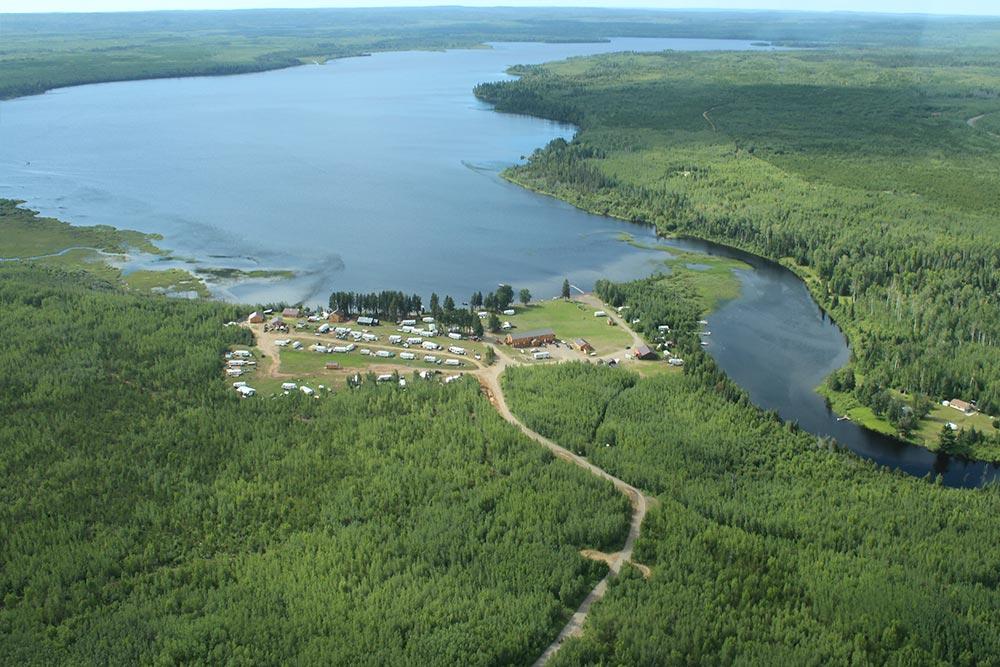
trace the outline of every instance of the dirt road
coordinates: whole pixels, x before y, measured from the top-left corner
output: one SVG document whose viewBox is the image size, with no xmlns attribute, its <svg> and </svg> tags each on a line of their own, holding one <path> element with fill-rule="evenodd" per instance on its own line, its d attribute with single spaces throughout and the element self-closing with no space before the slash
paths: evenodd
<svg viewBox="0 0 1000 667">
<path fill-rule="evenodd" d="M 631 345 L 633 349 L 646 343 L 616 311 L 605 304 L 597 297 L 591 293 L 575 296 L 574 300 L 584 303 L 595 310 L 604 310 L 607 314 L 608 319 L 613 321 L 624 331 L 629 334 L 631 341 Z"/>
<path fill-rule="evenodd" d="M 623 549 L 613 554 L 602 554 L 602 560 L 608 563 L 610 571 L 586 597 L 556 638 L 534 664 L 538 666 L 543 665 L 556 653 L 567 638 L 580 635 L 591 606 L 603 597 L 612 578 L 618 575 L 624 563 L 631 561 L 635 542 L 638 538 L 648 505 L 653 501 L 636 488 L 529 428 L 512 413 L 506 402 L 499 379 L 507 364 L 506 360 L 499 360 L 496 365 L 476 373 L 485 392 L 500 415 L 527 436 L 548 449 L 556 456 L 583 469 L 596 476 L 609 481 L 622 493 L 628 497 L 633 509 L 628 533 Z M 648 568 L 642 567 L 643 574 L 648 574 Z"/>
</svg>

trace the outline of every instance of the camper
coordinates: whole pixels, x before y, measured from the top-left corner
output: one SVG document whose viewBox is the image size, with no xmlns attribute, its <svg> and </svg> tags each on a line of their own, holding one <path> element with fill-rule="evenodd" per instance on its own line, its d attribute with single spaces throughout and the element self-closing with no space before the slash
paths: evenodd
<svg viewBox="0 0 1000 667">
<path fill-rule="evenodd" d="M 344 327 L 335 327 L 334 329 L 334 333 L 338 335 L 346 335 L 350 332 L 350 328 Z"/>
<path fill-rule="evenodd" d="M 479 318 L 480 319 L 487 319 L 489 315 L 490 314 L 486 311 L 480 311 L 476 314 Z"/>
<path fill-rule="evenodd" d="M 380 383 L 383 382 L 388 382 L 394 380 L 394 376 L 391 374 L 382 374 L 378 376 L 376 381 Z"/>
<path fill-rule="evenodd" d="M 415 360 L 417 356 L 413 353 L 409 352 L 401 352 L 399 356 L 400 356 L 400 359 L 407 360 Z"/>
<path fill-rule="evenodd" d="M 551 359 L 551 354 L 547 351 L 538 351 L 533 353 L 533 358 L 536 360 L 540 360 Z"/>
<path fill-rule="evenodd" d="M 233 357 L 242 358 L 246 359 L 252 357 L 252 353 L 247 350 L 234 350 L 232 353 Z"/>
<path fill-rule="evenodd" d="M 238 377 L 242 376 L 243 372 L 242 368 L 229 368 L 225 370 L 228 377 Z"/>
<path fill-rule="evenodd" d="M 453 375 L 445 378 L 444 381 L 445 384 L 449 384 L 455 381 L 460 380 L 462 376 L 460 375 Z"/>
<path fill-rule="evenodd" d="M 441 346 L 436 343 L 429 341 L 425 341 L 421 343 L 423 349 L 434 351 L 440 349 Z"/>
<path fill-rule="evenodd" d="M 515 310 L 510 308 L 502 311 L 502 314 L 506 316 L 510 316 L 515 315 Z"/>
<path fill-rule="evenodd" d="M 326 346 L 317 344 L 312 346 L 311 345 L 311 349 L 318 353 L 328 353 L 332 350 Z"/>
<path fill-rule="evenodd" d="M 361 337 L 363 341 L 369 342 L 373 342 L 378 341 L 379 337 L 377 335 L 369 333 L 363 333 Z"/>
<path fill-rule="evenodd" d="M 670 328 L 669 325 L 659 325 L 657 328 L 659 332 L 666 333 L 666 332 L 670 332 Z"/>
<path fill-rule="evenodd" d="M 407 343 L 411 345 L 420 345 L 424 342 L 422 338 L 418 337 L 410 337 L 406 339 Z"/>
<path fill-rule="evenodd" d="M 675 357 L 668 359 L 668 363 L 673 366 L 683 366 L 684 362 L 684 360 L 680 358 Z"/>
<path fill-rule="evenodd" d="M 379 324 L 379 320 L 375 317 L 361 316 L 356 319 L 357 325 L 366 326 L 376 326 Z"/>
<path fill-rule="evenodd" d="M 328 323 L 324 323 L 317 328 L 317 333 L 321 334 L 325 334 L 329 332 L 331 328 L 329 324 Z"/>
<path fill-rule="evenodd" d="M 390 335 L 388 338 L 388 342 L 391 344 L 399 344 L 403 341 L 402 336 L 393 334 L 395 335 Z"/>
<path fill-rule="evenodd" d="M 281 386 L 282 390 L 287 391 L 292 391 L 298 388 L 296 383 L 292 382 L 284 382 Z"/>
<path fill-rule="evenodd" d="M 450 332 L 452 333 L 448 333 L 448 338 L 455 340 L 460 340 L 463 338 L 461 334 L 456 332 Z"/>
<path fill-rule="evenodd" d="M 293 341 L 291 347 L 295 350 L 301 350 L 303 347 L 302 343 L 299 341 Z"/>
<path fill-rule="evenodd" d="M 413 325 L 403 325 L 399 330 L 403 333 L 410 334 L 416 329 Z"/>
<path fill-rule="evenodd" d="M 359 354 L 364 356 L 368 356 L 371 355 L 371 350 L 367 348 L 363 348 L 359 350 Z"/>
<path fill-rule="evenodd" d="M 431 355 L 427 355 L 423 357 L 423 361 L 427 363 L 437 363 L 438 360 L 436 356 Z"/>
<path fill-rule="evenodd" d="M 243 397 L 246 398 L 254 396 L 256 392 L 252 387 L 245 385 L 236 388 L 237 392 Z"/>
<path fill-rule="evenodd" d="M 450 346 L 447 350 L 453 354 L 460 355 L 466 355 L 466 351 L 464 348 L 456 346 Z"/>
<path fill-rule="evenodd" d="M 446 359 L 444 363 L 446 364 L 444 365 L 455 366 L 460 366 L 462 362 L 456 359 Z"/>
<path fill-rule="evenodd" d="M 427 324 L 434 323 L 435 321 L 434 317 L 427 316 L 422 318 L 422 322 Z"/>
<path fill-rule="evenodd" d="M 303 386 L 299 387 L 300 392 L 307 396 L 311 396 L 314 395 L 315 391 L 311 388 L 307 386 L 303 385 Z"/>
<path fill-rule="evenodd" d="M 240 387 L 245 386 L 248 384 L 246 382 L 242 381 L 237 381 L 239 382 L 234 382 L 232 386 L 233 386 L 234 389 L 238 389 Z"/>
<path fill-rule="evenodd" d="M 606 317 L 607 313 L 603 310 L 598 310 L 594 312 L 594 317 Z"/>
<path fill-rule="evenodd" d="M 400 321 L 400 325 L 404 327 L 409 326 L 413 327 L 416 323 L 416 320 L 412 319 L 405 319 Z"/>
<path fill-rule="evenodd" d="M 287 346 L 291 343 L 291 339 L 279 339 L 274 342 L 275 346 L 279 347 L 283 347 Z"/>
<path fill-rule="evenodd" d="M 379 350 L 375 352 L 375 356 L 382 358 L 390 358 L 396 355 L 395 353 L 385 350 Z"/>
</svg>

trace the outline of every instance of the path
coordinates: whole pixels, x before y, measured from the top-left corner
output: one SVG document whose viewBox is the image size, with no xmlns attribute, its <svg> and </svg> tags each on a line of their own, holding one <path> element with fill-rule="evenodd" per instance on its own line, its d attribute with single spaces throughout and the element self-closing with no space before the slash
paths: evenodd
<svg viewBox="0 0 1000 667">
<path fill-rule="evenodd" d="M 966 120 L 967 123 L 970 127 L 975 128 L 977 127 L 977 123 L 983 118 L 988 115 L 991 115 L 988 113 L 984 113 L 973 117 Z M 992 137 L 1000 138 L 1000 135 L 993 132 L 987 130 L 986 134 Z"/>
<path fill-rule="evenodd" d="M 629 498 L 633 511 L 627 537 L 622 550 L 612 554 L 601 554 L 601 559 L 609 565 L 609 572 L 586 597 L 555 639 L 533 665 L 537 667 L 543 665 L 559 650 L 566 639 L 580 635 L 592 605 L 604 596 L 611 579 L 618 575 L 624 563 L 631 561 L 634 545 L 640 534 L 641 526 L 649 504 L 654 501 L 636 488 L 529 428 L 512 413 L 506 402 L 499 379 L 508 362 L 502 358 L 498 358 L 498 363 L 476 374 L 488 397 L 500 415 L 527 436 L 551 451 L 556 457 L 573 464 L 600 478 L 610 481 L 618 490 Z M 641 567 L 644 576 L 648 576 L 649 568 Z M 597 552 L 588 551 L 587 556 L 594 556 Z"/>
<path fill-rule="evenodd" d="M 708 122 L 711 127 L 713 131 L 717 131 L 717 128 L 714 123 L 709 116 L 709 112 L 713 109 L 710 109 L 703 112 L 703 118 Z"/>
</svg>

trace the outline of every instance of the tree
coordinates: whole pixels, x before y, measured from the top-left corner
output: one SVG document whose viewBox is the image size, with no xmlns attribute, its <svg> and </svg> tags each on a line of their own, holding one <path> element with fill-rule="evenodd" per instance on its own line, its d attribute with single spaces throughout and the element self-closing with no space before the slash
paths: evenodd
<svg viewBox="0 0 1000 667">
<path fill-rule="evenodd" d="M 939 447 L 942 452 L 950 454 L 955 453 L 957 446 L 957 438 L 953 429 L 948 424 L 944 424 L 939 434 Z"/>
<path fill-rule="evenodd" d="M 452 313 L 455 309 L 455 301 L 450 295 L 446 295 L 443 304 L 444 311 L 447 313 Z"/>
<path fill-rule="evenodd" d="M 473 335 L 481 338 L 484 334 L 484 328 L 481 319 L 477 317 L 474 318 L 472 327 Z"/>
<path fill-rule="evenodd" d="M 564 279 L 561 292 L 561 297 L 565 299 L 569 299 L 571 295 L 570 290 L 570 284 L 568 279 Z"/>
<path fill-rule="evenodd" d="M 484 358 L 487 365 L 492 365 L 496 360 L 496 352 L 492 346 L 487 346 L 485 352 L 485 356 Z"/>
<path fill-rule="evenodd" d="M 489 328 L 492 333 L 499 333 L 501 330 L 501 324 L 499 319 L 496 313 L 490 313 L 489 320 Z"/>
<path fill-rule="evenodd" d="M 519 299 L 522 304 L 523 305 L 527 306 L 531 299 L 531 295 L 530 291 L 526 288 L 522 288 L 519 293 Z"/>
<path fill-rule="evenodd" d="M 496 298 L 497 302 L 496 305 L 498 310 L 507 309 L 514 299 L 514 295 L 513 288 L 509 285 L 501 285 L 496 292 Z"/>
<path fill-rule="evenodd" d="M 478 291 L 471 296 L 470 302 L 470 307 L 477 309 L 482 307 L 484 299 L 482 292 Z"/>
</svg>

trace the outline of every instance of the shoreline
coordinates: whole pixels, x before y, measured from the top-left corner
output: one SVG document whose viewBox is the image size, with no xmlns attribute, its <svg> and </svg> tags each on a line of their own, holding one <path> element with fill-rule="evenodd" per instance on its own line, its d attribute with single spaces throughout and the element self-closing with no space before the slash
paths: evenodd
<svg viewBox="0 0 1000 667">
<path fill-rule="evenodd" d="M 638 225 L 653 228 L 657 238 L 670 239 L 689 238 L 716 244 L 731 250 L 749 255 L 759 260 L 781 266 L 795 275 L 805 286 L 817 307 L 838 329 L 845 337 L 848 348 L 852 355 L 857 347 L 855 340 L 858 334 L 849 325 L 845 325 L 832 314 L 825 299 L 820 298 L 821 294 L 826 295 L 817 277 L 788 258 L 776 259 L 761 255 L 748 249 L 733 245 L 724 240 L 690 234 L 681 235 L 675 234 L 668 235 L 660 233 L 652 223 L 627 219 L 620 216 L 591 209 L 576 202 L 526 182 L 513 175 L 508 168 L 499 175 L 506 181 L 535 193 L 562 201 L 588 213 Z M 839 417 L 845 417 L 860 428 L 873 434 L 890 438 L 904 445 L 918 447 L 934 454 L 943 454 L 938 450 L 927 446 L 923 441 L 912 438 L 903 438 L 891 428 L 884 429 L 876 428 L 868 419 L 860 420 L 850 416 L 850 410 L 838 410 L 838 405 L 844 409 L 844 400 L 835 400 L 823 389 L 832 373 L 813 389 L 814 393 L 830 401 L 831 410 Z M 966 461 L 995 465 L 1000 465 L 1000 458 L 949 454 L 955 458 Z M 879 424 L 885 420 L 877 415 L 873 415 Z M 847 366 L 849 362 L 834 371 L 838 371 Z"/>
</svg>

